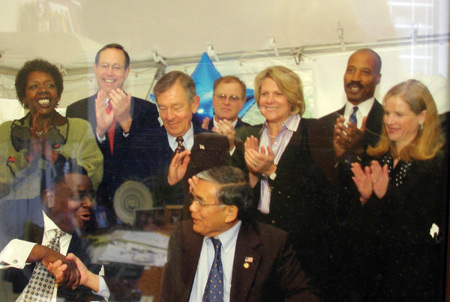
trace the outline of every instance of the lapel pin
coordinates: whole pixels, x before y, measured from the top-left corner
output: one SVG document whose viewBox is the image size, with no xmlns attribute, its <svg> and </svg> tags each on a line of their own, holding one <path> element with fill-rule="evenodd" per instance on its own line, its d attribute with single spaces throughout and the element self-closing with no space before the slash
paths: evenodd
<svg viewBox="0 0 450 302">
<path fill-rule="evenodd" d="M 201 144 L 199 144 L 199 149 L 201 149 L 205 150 L 205 146 Z"/>
<path fill-rule="evenodd" d="M 243 266 L 244 266 L 245 269 L 247 269 L 251 266 L 250 265 L 249 263 L 253 263 L 253 257 L 250 257 L 246 256 L 244 262 L 245 262 Z"/>
</svg>

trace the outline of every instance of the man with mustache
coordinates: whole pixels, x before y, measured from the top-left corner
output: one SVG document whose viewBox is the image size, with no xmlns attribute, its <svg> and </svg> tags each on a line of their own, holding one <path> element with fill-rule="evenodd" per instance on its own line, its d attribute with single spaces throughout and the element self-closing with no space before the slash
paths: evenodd
<svg viewBox="0 0 450 302">
<path fill-rule="evenodd" d="M 368 145 L 374 146 L 378 141 L 381 130 L 381 124 L 383 112 L 382 106 L 374 97 L 375 90 L 381 79 L 381 59 L 377 53 L 370 49 L 361 49 L 356 51 L 350 56 L 344 76 L 344 89 L 347 97 L 347 101 L 343 108 L 337 111 L 323 117 L 319 119 L 332 129 L 334 124 L 333 144 L 336 157 L 341 158 L 345 155 L 355 155 L 360 154 L 365 151 Z M 351 116 L 356 116 L 356 120 Z"/>
<path fill-rule="evenodd" d="M 350 163 L 360 160 L 367 147 L 376 145 L 379 139 L 382 128 L 383 109 L 381 105 L 374 97 L 375 90 L 381 79 L 381 60 L 379 55 L 371 49 L 361 49 L 356 51 L 349 57 L 344 76 L 344 88 L 347 98 L 344 107 L 319 119 L 318 123 L 319 127 L 313 128 L 310 136 L 316 139 L 321 146 L 315 150 L 313 155 L 319 158 L 318 164 L 338 190 L 338 202 L 335 208 L 336 217 L 343 227 L 347 223 L 347 215 L 351 203 L 358 196 L 358 192 L 353 182 L 350 167 Z M 336 301 L 343 301 L 348 299 L 341 287 L 345 285 L 342 280 L 352 279 L 352 272 L 344 269 L 350 251 L 346 249 L 350 236 L 347 229 L 343 228 L 336 229 L 334 238 L 336 255 L 334 261 L 336 269 L 335 278 L 330 287 L 330 297 L 336 297 Z"/>
<path fill-rule="evenodd" d="M 366 150 L 369 145 L 374 146 L 378 142 L 382 127 L 383 110 L 381 105 L 374 97 L 375 90 L 381 79 L 381 59 L 375 51 L 366 48 L 355 51 L 349 58 L 344 76 L 344 88 L 347 98 L 344 107 L 316 120 L 317 126 L 311 128 L 310 136 L 315 140 L 318 146 L 313 154 L 321 168 L 333 184 L 337 185 L 337 171 L 336 166 L 349 166 L 352 161 L 358 160 L 360 155 Z"/>
</svg>

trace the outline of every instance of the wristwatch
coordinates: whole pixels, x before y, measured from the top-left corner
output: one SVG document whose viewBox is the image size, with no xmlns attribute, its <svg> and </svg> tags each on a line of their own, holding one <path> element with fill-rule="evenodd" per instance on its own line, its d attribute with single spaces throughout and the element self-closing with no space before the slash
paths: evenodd
<svg viewBox="0 0 450 302">
<path fill-rule="evenodd" d="M 272 181 L 275 180 L 275 179 L 277 175 L 274 171 L 273 173 L 272 173 L 268 176 Z"/>
</svg>

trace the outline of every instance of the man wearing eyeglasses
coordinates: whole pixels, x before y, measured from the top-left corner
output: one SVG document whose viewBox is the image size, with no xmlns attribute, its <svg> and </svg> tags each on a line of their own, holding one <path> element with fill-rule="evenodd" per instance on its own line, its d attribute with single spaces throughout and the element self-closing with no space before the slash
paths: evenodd
<svg viewBox="0 0 450 302">
<path fill-rule="evenodd" d="M 124 83 L 130 73 L 130 56 L 120 44 L 109 44 L 100 49 L 97 53 L 93 67 L 98 86 L 98 92 L 90 97 L 76 102 L 67 107 L 66 116 L 79 118 L 89 121 L 96 135 L 98 144 L 104 156 L 104 170 L 103 179 L 98 191 L 97 202 L 105 206 L 109 213 L 110 223 L 115 224 L 115 214 L 112 206 L 115 191 L 125 180 L 146 178 L 145 172 L 141 168 L 141 162 L 145 160 L 145 152 L 141 152 L 145 145 L 144 140 L 145 134 L 155 127 L 159 127 L 158 114 L 156 106 L 150 102 L 132 96 L 123 90 Z"/>
<path fill-rule="evenodd" d="M 254 203 L 252 190 L 247 181 L 245 175 L 240 169 L 228 166 L 219 166 L 200 172 L 190 180 L 192 197 L 190 208 L 191 219 L 182 222 L 175 231 L 170 239 L 168 261 L 163 279 L 160 300 L 164 302 L 178 301 L 182 302 L 205 301 L 246 302 L 299 301 L 319 301 L 295 256 L 292 245 L 288 240 L 286 232 L 269 225 L 254 222 L 256 207 Z"/>
<path fill-rule="evenodd" d="M 239 113 L 246 101 L 246 85 L 238 78 L 234 76 L 225 76 L 217 79 L 214 84 L 213 106 L 214 110 L 214 115 L 212 119 L 206 118 L 203 120 L 202 127 L 206 129 L 226 135 L 235 129 L 248 124 L 242 121 L 238 116 Z"/>
</svg>

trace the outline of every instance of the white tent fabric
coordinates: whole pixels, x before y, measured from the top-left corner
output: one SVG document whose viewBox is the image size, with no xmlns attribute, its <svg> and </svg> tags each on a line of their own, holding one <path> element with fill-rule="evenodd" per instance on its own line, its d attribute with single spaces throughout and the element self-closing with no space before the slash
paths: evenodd
<svg viewBox="0 0 450 302">
<path fill-rule="evenodd" d="M 216 67 L 222 75 L 235 75 L 241 78 L 249 88 L 253 88 L 253 81 L 255 76 L 266 67 L 274 65 L 283 65 L 295 71 L 302 79 L 307 108 L 305 117 L 319 117 L 338 109 L 345 103 L 345 97 L 343 86 L 343 76 L 348 58 L 353 51 L 344 51 L 342 52 L 303 56 L 300 62 L 293 56 L 270 56 L 266 57 L 213 62 Z M 382 79 L 376 91 L 376 98 L 381 102 L 383 96 L 390 87 L 402 81 L 412 78 L 420 80 L 429 87 L 438 106 L 439 113 L 450 111 L 450 84 L 448 76 L 448 58 L 440 56 L 430 56 L 426 59 L 416 59 L 412 61 L 401 54 L 410 53 L 412 49 L 423 52 L 436 53 L 448 53 L 448 43 L 413 46 L 375 48 L 382 58 Z M 69 75 L 64 77 L 64 83 L 65 87 L 60 105 L 62 109 L 75 101 L 95 93 L 97 88 L 95 75 L 91 72 L 83 75 Z M 125 89 L 133 95 L 146 99 L 157 68 L 132 69 L 126 82 Z M 0 79 L 0 95 L 4 98 L 15 99 L 14 80 L 14 75 L 2 75 Z M 168 66 L 166 72 L 173 70 L 180 70 L 190 74 L 195 70 L 196 62 L 174 66 Z M 263 120 L 255 108 L 243 119 L 253 124 L 258 123 Z"/>
</svg>

